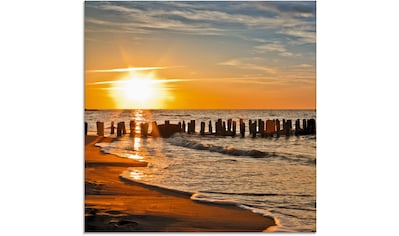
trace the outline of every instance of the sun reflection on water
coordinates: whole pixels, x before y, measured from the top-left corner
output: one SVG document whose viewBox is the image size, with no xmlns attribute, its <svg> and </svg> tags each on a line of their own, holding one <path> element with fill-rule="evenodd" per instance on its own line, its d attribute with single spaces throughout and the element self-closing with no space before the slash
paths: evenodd
<svg viewBox="0 0 399 236">
<path fill-rule="evenodd" d="M 138 153 L 134 154 L 129 154 L 128 157 L 130 159 L 138 160 L 142 160 L 145 158 L 142 156 L 136 154 Z"/>
<path fill-rule="evenodd" d="M 138 151 L 141 145 L 140 146 L 141 138 L 137 137 L 135 137 L 133 141 L 133 146 L 134 150 Z"/>
<path fill-rule="evenodd" d="M 135 180 L 140 180 L 143 176 L 143 172 L 138 170 L 130 170 L 130 177 L 134 179 Z"/>
</svg>

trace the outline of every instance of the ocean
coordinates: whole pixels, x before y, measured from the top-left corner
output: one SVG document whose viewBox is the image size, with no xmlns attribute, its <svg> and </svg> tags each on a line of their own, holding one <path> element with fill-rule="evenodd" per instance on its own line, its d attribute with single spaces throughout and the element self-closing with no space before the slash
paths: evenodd
<svg viewBox="0 0 399 236">
<path fill-rule="evenodd" d="M 248 120 L 291 119 L 294 130 L 296 119 L 307 119 L 316 119 L 316 110 L 311 110 L 85 110 L 84 118 L 88 125 L 88 134 L 96 135 L 96 121 L 104 122 L 105 136 L 116 136 L 110 134 L 111 120 L 116 124 L 121 121 L 125 122 L 129 131 L 129 120 L 134 120 L 138 123 L 155 121 L 159 124 L 163 124 L 166 119 L 172 124 L 185 121 L 186 124 L 192 120 L 196 120 L 195 134 L 176 134 L 169 138 L 142 137 L 138 134 L 131 138 L 128 134 L 111 143 L 97 143 L 103 152 L 117 155 L 122 157 L 145 161 L 149 163 L 147 167 L 128 168 L 121 174 L 123 178 L 127 178 L 145 184 L 192 193 L 191 199 L 195 201 L 208 201 L 220 204 L 234 204 L 262 215 L 274 217 L 279 226 L 274 230 L 285 232 L 309 232 L 316 231 L 316 135 L 269 137 L 265 138 L 249 136 Z M 238 124 L 236 137 L 224 136 L 200 135 L 200 122 L 206 122 L 205 132 L 208 132 L 208 122 L 212 121 L 214 131 L 214 123 L 219 119 L 226 120 L 231 119 L 239 124 L 239 119 L 243 119 L 246 125 L 246 133 L 244 138 L 240 137 Z M 140 133 L 140 126 L 136 125 L 136 132 Z"/>
</svg>

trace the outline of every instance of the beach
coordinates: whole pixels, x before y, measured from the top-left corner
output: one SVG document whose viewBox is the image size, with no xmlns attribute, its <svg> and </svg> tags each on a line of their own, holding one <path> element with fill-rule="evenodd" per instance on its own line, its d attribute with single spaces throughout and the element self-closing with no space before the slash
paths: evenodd
<svg viewBox="0 0 399 236">
<path fill-rule="evenodd" d="M 111 142 L 115 138 L 108 137 L 86 136 L 85 153 L 85 232 L 137 231 L 164 232 L 258 232 L 271 230 L 275 224 L 274 219 L 262 216 L 236 206 L 197 202 L 190 199 L 188 194 L 145 185 L 131 181 L 122 180 L 119 176 L 128 167 L 144 167 L 146 163 L 99 152 L 101 148 L 94 146 L 98 142 Z"/>
</svg>

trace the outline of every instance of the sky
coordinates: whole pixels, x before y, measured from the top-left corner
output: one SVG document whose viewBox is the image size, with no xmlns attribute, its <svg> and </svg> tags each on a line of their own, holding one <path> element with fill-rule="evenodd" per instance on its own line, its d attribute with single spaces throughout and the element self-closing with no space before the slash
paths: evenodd
<svg viewBox="0 0 399 236">
<path fill-rule="evenodd" d="M 316 109 L 316 3 L 312 1 L 298 2 L 262 2 L 258 1 L 242 2 L 96 2 L 86 1 L 84 15 L 85 105 L 85 109 L 263 109 Z"/>
</svg>

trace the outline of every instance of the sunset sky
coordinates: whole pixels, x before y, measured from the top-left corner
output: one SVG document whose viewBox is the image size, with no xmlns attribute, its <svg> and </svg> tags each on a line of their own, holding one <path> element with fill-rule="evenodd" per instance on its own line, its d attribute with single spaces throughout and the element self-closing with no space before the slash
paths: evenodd
<svg viewBox="0 0 399 236">
<path fill-rule="evenodd" d="M 316 109 L 316 2 L 257 2 L 85 2 L 85 109 L 132 109 L 136 108 L 151 109 Z"/>
</svg>

